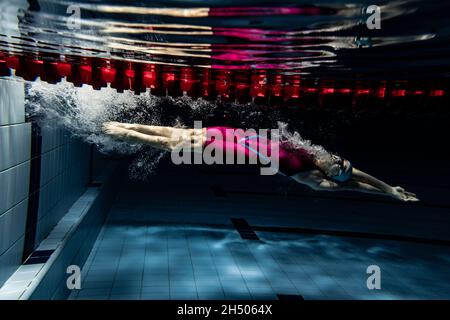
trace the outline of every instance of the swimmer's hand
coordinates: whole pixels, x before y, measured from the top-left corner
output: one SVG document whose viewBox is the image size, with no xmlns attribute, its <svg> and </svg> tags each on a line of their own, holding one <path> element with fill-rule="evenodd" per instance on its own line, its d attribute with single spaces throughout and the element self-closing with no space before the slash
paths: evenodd
<svg viewBox="0 0 450 320">
<path fill-rule="evenodd" d="M 419 201 L 419 200 L 416 195 L 416 194 L 406 191 L 405 189 L 399 186 L 397 186 L 392 188 L 392 194 L 391 192 L 392 197 L 401 201 L 408 202 L 415 202 Z"/>
</svg>

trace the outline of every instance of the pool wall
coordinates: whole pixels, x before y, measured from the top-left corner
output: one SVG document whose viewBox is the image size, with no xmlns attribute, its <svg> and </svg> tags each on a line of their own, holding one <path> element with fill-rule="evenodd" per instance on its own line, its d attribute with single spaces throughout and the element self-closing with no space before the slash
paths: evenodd
<svg viewBox="0 0 450 320">
<path fill-rule="evenodd" d="M 75 266 L 82 267 L 91 251 L 93 245 L 103 224 L 115 196 L 117 189 L 117 185 L 120 180 L 118 175 L 114 173 L 117 171 L 117 164 L 110 163 L 97 178 L 99 185 L 95 187 L 91 187 L 82 195 L 77 200 L 57 225 L 48 238 L 59 237 L 59 233 L 64 233 L 59 242 L 55 247 L 55 251 L 39 272 L 34 278 L 30 286 L 31 290 L 27 290 L 19 299 L 43 300 L 52 299 L 58 300 L 66 299 L 71 293 L 66 284 L 68 277 L 67 270 L 68 266 Z M 63 232 L 65 228 L 68 232 Z"/>
<path fill-rule="evenodd" d="M 31 124 L 25 122 L 24 98 L 24 88 L 23 83 L 8 81 L 0 81 L 0 197 L 0 286 L 12 274 L 21 263 L 28 203 L 31 141 Z"/>
<path fill-rule="evenodd" d="M 0 81 L 0 191 L 0 249 L 0 287 L 23 261 L 39 244 L 50 232 L 75 201 L 87 188 L 89 172 L 89 147 L 80 141 L 73 139 L 63 130 L 57 128 L 51 124 L 44 128 L 38 128 L 25 120 L 25 89 L 23 83 L 12 81 Z"/>
</svg>

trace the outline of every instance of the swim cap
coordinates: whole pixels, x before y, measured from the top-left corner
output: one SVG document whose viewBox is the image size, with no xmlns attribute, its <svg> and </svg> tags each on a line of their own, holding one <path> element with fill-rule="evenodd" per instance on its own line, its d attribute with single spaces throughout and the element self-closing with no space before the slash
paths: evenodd
<svg viewBox="0 0 450 320">
<path fill-rule="evenodd" d="M 349 180 L 352 176 L 352 164 L 347 160 L 349 165 L 348 165 L 346 169 L 343 170 L 342 169 L 340 174 L 335 176 L 331 177 L 332 179 L 340 182 L 344 182 Z"/>
</svg>

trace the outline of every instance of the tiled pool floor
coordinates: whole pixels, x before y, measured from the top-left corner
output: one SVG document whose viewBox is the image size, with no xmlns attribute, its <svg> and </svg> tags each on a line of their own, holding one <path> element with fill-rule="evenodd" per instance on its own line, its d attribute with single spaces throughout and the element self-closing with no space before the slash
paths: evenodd
<svg viewBox="0 0 450 320">
<path fill-rule="evenodd" d="M 306 299 L 450 299 L 450 251 L 448 247 L 399 242 L 313 235 L 286 234 L 270 232 L 257 232 L 260 241 L 242 239 L 232 225 L 216 226 L 164 223 L 147 221 L 128 222 L 123 211 L 113 208 L 82 271 L 82 288 L 73 292 L 69 299 L 277 299 L 277 294 L 300 295 Z M 368 290 L 366 283 L 368 276 L 366 270 L 369 265 L 378 265 L 381 269 L 381 290 Z"/>
<path fill-rule="evenodd" d="M 289 186 L 289 192 L 306 196 L 267 195 L 268 191 L 275 190 L 282 181 L 266 177 L 235 174 L 231 171 L 222 174 L 168 165 L 158 167 L 158 172 L 146 183 L 127 182 L 122 185 L 104 226 L 82 271 L 82 289 L 71 294 L 70 299 L 277 299 L 277 295 L 300 295 L 305 299 L 450 299 L 450 247 L 399 241 L 329 236 L 314 234 L 267 232 L 255 231 L 260 241 L 242 239 L 230 218 L 244 218 L 252 226 L 264 226 L 273 231 L 280 226 L 398 235 L 448 240 L 448 216 L 445 208 L 401 205 L 397 203 L 385 203 L 374 199 L 369 202 L 352 198 L 358 194 L 350 194 L 348 199 L 320 198 L 323 194 L 315 193 L 301 186 Z M 368 276 L 366 270 L 372 264 L 381 268 L 381 290 L 369 290 L 366 283 Z M 229 192 L 236 189 L 258 191 L 254 194 Z M 228 192 L 224 195 L 211 186 L 218 186 Z"/>
</svg>

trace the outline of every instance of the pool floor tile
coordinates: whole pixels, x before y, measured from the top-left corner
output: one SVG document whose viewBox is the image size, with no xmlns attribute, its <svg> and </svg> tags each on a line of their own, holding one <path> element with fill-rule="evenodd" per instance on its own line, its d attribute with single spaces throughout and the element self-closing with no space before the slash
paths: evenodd
<svg viewBox="0 0 450 320">
<path fill-rule="evenodd" d="M 70 294 L 70 299 L 141 299 L 145 300 L 178 299 L 196 300 L 201 299 L 262 299 L 266 300 L 277 299 L 277 295 L 301 295 L 305 300 L 328 299 L 429 299 L 450 298 L 450 281 L 443 261 L 450 261 L 448 248 L 434 247 L 427 252 L 419 245 L 376 242 L 368 240 L 356 242 L 352 239 L 306 235 L 297 235 L 268 232 L 257 232 L 264 244 L 257 244 L 241 239 L 235 230 L 203 226 L 163 224 L 156 225 L 143 220 L 136 230 L 126 222 L 125 216 L 122 220 L 107 220 L 82 271 L 82 290 Z M 367 276 L 366 269 L 369 264 L 378 264 L 382 271 L 382 290 L 369 290 L 366 285 Z M 408 264 L 416 264 L 412 268 L 398 262 L 399 257 Z M 115 218 L 126 214 L 126 209 L 121 213 L 115 213 Z M 397 260 L 391 261 L 394 250 Z M 382 250 L 373 250 L 375 246 L 385 248 Z M 334 246 L 333 253 L 326 248 Z M 414 257 L 415 252 L 420 253 L 420 257 Z M 421 257 L 429 255 L 427 259 Z"/>
</svg>

